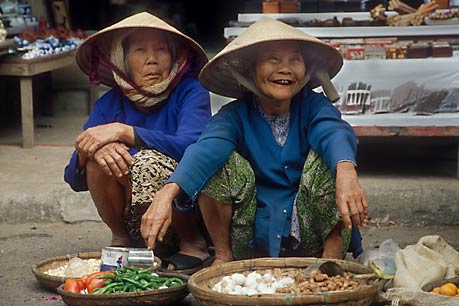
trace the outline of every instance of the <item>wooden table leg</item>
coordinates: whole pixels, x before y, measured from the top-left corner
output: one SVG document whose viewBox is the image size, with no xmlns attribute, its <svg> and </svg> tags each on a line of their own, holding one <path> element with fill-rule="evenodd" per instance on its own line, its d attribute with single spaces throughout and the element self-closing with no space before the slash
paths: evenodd
<svg viewBox="0 0 459 306">
<path fill-rule="evenodd" d="M 22 146 L 25 148 L 32 148 L 34 144 L 34 128 L 33 105 L 33 96 L 32 77 L 21 77 L 20 80 L 21 104 L 21 110 L 22 132 Z"/>
</svg>

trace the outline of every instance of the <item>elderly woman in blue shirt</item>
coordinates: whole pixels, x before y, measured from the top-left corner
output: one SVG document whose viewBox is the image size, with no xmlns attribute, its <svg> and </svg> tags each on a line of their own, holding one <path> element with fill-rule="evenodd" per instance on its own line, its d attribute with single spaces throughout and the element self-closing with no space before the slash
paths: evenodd
<svg viewBox="0 0 459 306">
<path fill-rule="evenodd" d="M 242 33 L 210 61 L 200 73 L 200 82 L 214 93 L 238 99 L 222 107 L 211 120 L 197 142 L 189 147 L 166 185 L 156 195 L 151 206 L 142 219 L 141 232 L 149 248 L 162 239 L 169 225 L 174 198 L 189 197 L 188 207 L 198 204 L 215 248 L 216 258 L 213 265 L 237 259 L 266 256 L 310 256 L 332 258 L 343 258 L 349 248 L 352 230 L 354 225 L 354 251 L 358 252 L 360 234 L 357 229 L 365 220 L 369 206 L 356 174 L 356 137 L 350 125 L 341 119 L 340 112 L 329 102 L 339 98 L 330 80 L 342 67 L 342 58 L 336 50 L 323 42 L 277 20 L 262 18 Z M 326 95 L 310 90 L 321 84 Z M 176 209 L 186 209 L 186 205 L 175 205 Z"/>
<path fill-rule="evenodd" d="M 112 232 L 111 246 L 132 246 L 143 240 L 139 233 L 141 218 L 158 190 L 164 185 L 188 146 L 196 141 L 210 118 L 210 99 L 208 91 L 201 86 L 196 76 L 207 60 L 207 56 L 200 45 L 165 22 L 148 13 L 141 13 L 129 17 L 92 35 L 78 49 L 76 57 L 80 68 L 89 75 L 91 81 L 104 83 L 112 88 L 96 102 L 82 133 L 76 137 L 75 150 L 65 170 L 65 181 L 76 191 L 89 190 L 100 215 Z M 181 213 L 176 216 L 174 229 L 181 235 L 180 250 L 203 260 L 209 257 L 206 244 L 192 215 Z"/>
</svg>

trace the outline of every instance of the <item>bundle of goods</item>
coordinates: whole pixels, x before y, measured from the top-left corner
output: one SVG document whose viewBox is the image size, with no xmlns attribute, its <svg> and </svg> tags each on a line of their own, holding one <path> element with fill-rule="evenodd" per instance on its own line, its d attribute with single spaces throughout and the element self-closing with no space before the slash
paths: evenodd
<svg viewBox="0 0 459 306">
<path fill-rule="evenodd" d="M 25 30 L 18 35 L 14 37 L 15 47 L 18 52 L 25 52 L 21 57 L 24 59 L 28 59 L 65 52 L 76 49 L 88 35 L 80 29 L 73 31 L 69 30 L 63 26 L 59 26 L 53 29 L 48 27 L 46 19 L 41 18 L 39 22 L 39 26 L 37 30 L 30 28 Z"/>
<path fill-rule="evenodd" d="M 418 26 L 424 24 L 425 18 L 433 13 L 439 7 L 435 0 L 428 2 L 430 3 L 422 4 L 417 9 L 399 0 L 390 0 L 388 4 L 388 9 L 395 12 L 399 13 L 388 17 L 385 13 L 385 8 L 381 4 L 370 10 L 370 15 L 373 20 L 385 21 L 388 26 L 411 26 L 409 25 Z"/>
<path fill-rule="evenodd" d="M 434 12 L 426 18 L 425 23 L 429 25 L 442 25 L 455 24 L 459 24 L 459 10 L 455 9 L 451 10 L 438 10 Z"/>
<path fill-rule="evenodd" d="M 328 261 L 324 259 L 312 258 L 292 258 L 265 258 L 237 261 L 203 269 L 190 277 L 188 284 L 191 293 L 200 305 L 324 305 L 370 305 L 374 300 L 378 291 L 382 288 L 382 282 L 371 269 L 357 263 L 340 260 Z M 335 263 L 342 270 L 340 274 L 329 273 L 319 268 L 325 263 Z"/>
<path fill-rule="evenodd" d="M 436 20 L 444 20 L 454 18 L 459 18 L 459 11 L 457 10 L 439 10 L 441 11 L 436 11 L 429 15 L 429 19 Z"/>
</svg>

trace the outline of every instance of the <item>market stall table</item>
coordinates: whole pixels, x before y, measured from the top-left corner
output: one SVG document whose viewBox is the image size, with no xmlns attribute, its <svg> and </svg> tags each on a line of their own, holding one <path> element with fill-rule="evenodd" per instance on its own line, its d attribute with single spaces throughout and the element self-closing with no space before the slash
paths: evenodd
<svg viewBox="0 0 459 306">
<path fill-rule="evenodd" d="M 20 78 L 21 111 L 22 131 L 22 146 L 25 148 L 31 148 L 34 144 L 34 126 L 33 103 L 33 93 L 32 80 L 33 76 L 63 68 L 75 64 L 75 50 L 74 50 L 54 55 L 45 56 L 32 59 L 22 59 L 15 55 L 9 55 L 0 57 L 0 76 L 14 76 Z"/>
<path fill-rule="evenodd" d="M 389 113 L 385 114 L 351 115 L 343 115 L 343 119 L 349 122 L 354 129 L 358 137 L 449 137 L 459 139 L 459 113 L 439 113 L 428 116 L 416 115 L 412 113 Z M 459 145 L 458 147 L 457 177 L 459 178 Z"/>
</svg>

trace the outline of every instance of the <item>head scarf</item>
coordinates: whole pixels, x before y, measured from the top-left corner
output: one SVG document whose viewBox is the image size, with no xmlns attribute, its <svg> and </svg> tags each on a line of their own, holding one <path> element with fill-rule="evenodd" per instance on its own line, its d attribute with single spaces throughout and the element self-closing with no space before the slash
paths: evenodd
<svg viewBox="0 0 459 306">
<path fill-rule="evenodd" d="M 133 102 L 143 107 L 148 108 L 157 105 L 167 99 L 169 95 L 181 78 L 190 68 L 187 49 L 183 48 L 182 49 L 172 65 L 169 75 L 166 79 L 159 83 L 148 86 L 139 87 L 127 76 L 128 72 L 125 69 L 125 58 L 124 49 L 122 44 L 125 39 L 135 31 L 128 31 L 125 35 L 121 35 L 113 39 L 111 54 L 111 61 L 117 69 L 112 69 L 114 79 L 124 94 Z"/>
</svg>

